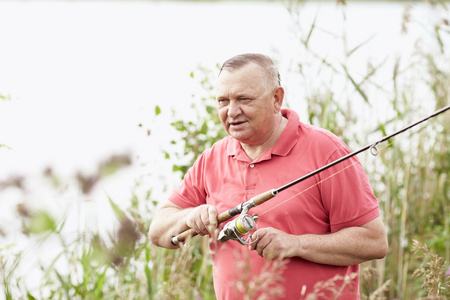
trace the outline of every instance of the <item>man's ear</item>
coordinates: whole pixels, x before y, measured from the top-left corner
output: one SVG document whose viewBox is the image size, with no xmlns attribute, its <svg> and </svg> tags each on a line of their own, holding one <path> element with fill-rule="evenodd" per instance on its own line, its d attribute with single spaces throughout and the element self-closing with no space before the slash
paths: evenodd
<svg viewBox="0 0 450 300">
<path fill-rule="evenodd" d="M 275 114 L 278 114 L 280 111 L 283 103 L 284 97 L 284 89 L 281 87 L 277 87 L 274 91 L 273 98 L 274 96 L 274 110 Z"/>
</svg>

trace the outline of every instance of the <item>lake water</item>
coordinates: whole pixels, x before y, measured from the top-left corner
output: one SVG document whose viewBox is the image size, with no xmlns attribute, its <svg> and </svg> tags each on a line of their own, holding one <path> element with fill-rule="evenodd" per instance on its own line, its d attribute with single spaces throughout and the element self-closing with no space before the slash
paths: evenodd
<svg viewBox="0 0 450 300">
<path fill-rule="evenodd" d="M 0 143 L 9 146 L 0 148 L 0 183 L 15 175 L 26 175 L 26 192 L 11 190 L 0 192 L 0 227 L 6 234 L 6 240 L 31 251 L 32 247 L 21 234 L 15 211 L 16 204 L 24 202 L 31 207 L 44 207 L 57 214 L 69 216 L 70 224 L 79 229 L 90 226 L 112 229 L 115 223 L 111 212 L 106 212 L 108 194 L 120 203 L 126 202 L 137 179 L 143 176 L 150 178 L 157 197 L 163 197 L 179 180 L 171 174 L 170 163 L 162 159 L 162 152 L 177 135 L 170 125 L 173 109 L 178 118 L 187 117 L 193 94 L 199 94 L 198 85 L 189 75 L 200 66 L 215 70 L 215 65 L 236 54 L 247 52 L 258 52 L 270 55 L 279 63 L 282 78 L 287 90 L 286 100 L 304 119 L 306 115 L 305 86 L 320 88 L 321 81 L 312 84 L 299 75 L 295 66 L 300 62 L 308 67 L 299 36 L 306 37 L 315 19 L 317 23 L 309 45 L 319 56 L 344 61 L 363 73 L 369 61 L 375 65 L 394 54 L 407 60 L 418 38 L 427 46 L 427 26 L 409 25 L 409 35 L 401 35 L 405 4 L 394 2 L 349 2 L 346 7 L 337 6 L 335 2 L 308 2 L 302 6 L 297 19 L 290 14 L 284 2 L 226 2 L 99 1 L 0 1 L 0 95 L 7 96 L 11 101 L 0 101 Z M 60 188 L 65 196 L 55 196 L 55 190 L 41 187 L 46 185 L 40 176 L 45 168 L 50 167 L 64 180 L 70 183 L 77 172 L 92 173 L 103 158 L 116 153 L 128 153 L 137 160 L 133 166 L 100 184 L 94 192 L 80 203 L 80 191 L 70 184 Z M 438 17 L 448 17 L 448 12 L 432 8 L 422 3 L 411 4 L 411 18 L 421 24 Z M 351 49 L 368 40 L 350 59 L 343 56 L 342 37 L 346 38 L 346 46 Z M 389 79 L 394 61 L 391 57 L 381 75 Z M 383 107 L 375 107 L 370 113 L 376 119 L 383 113 Z M 155 118 L 154 107 L 161 106 L 162 114 Z M 306 77 L 312 82 L 319 76 L 309 73 Z M 96 221 L 87 221 L 86 214 Z"/>
</svg>

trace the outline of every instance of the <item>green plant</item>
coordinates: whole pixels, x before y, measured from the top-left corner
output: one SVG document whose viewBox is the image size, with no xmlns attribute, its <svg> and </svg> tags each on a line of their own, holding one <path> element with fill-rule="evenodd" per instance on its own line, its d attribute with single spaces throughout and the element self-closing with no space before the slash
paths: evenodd
<svg viewBox="0 0 450 300">
<path fill-rule="evenodd" d="M 66 217 L 59 217 L 49 210 L 32 208 L 27 201 L 27 179 L 19 175 L 0 180 L 0 194 L 12 191 L 21 199 L 15 213 L 22 225 L 20 238 L 27 240 L 27 248 L 14 243 L 1 244 L 0 249 L 0 276 L 2 292 L 6 299 L 215 299 L 212 278 L 212 261 L 208 238 L 196 237 L 177 251 L 158 248 L 150 243 L 147 233 L 157 203 L 152 193 L 152 183 L 137 181 L 135 189 L 123 209 L 111 195 L 106 209 L 115 212 L 117 229 L 106 233 L 87 227 L 68 232 Z M 450 117 L 449 112 L 417 129 L 379 146 L 379 157 L 359 156 L 368 171 L 375 193 L 379 199 L 388 234 L 390 249 L 386 259 L 364 263 L 361 267 L 361 299 L 442 299 L 450 297 L 449 276 L 445 274 L 446 262 L 450 261 L 450 149 L 449 141 Z M 367 70 L 353 69 L 350 60 L 371 43 L 372 36 L 350 48 L 344 36 L 327 35 L 332 41 L 340 40 L 341 59 L 324 56 L 314 47 L 313 40 L 320 29 L 319 12 L 306 31 L 299 30 L 300 50 L 304 58 L 295 65 L 297 72 L 304 76 L 306 87 L 305 99 L 308 103 L 308 122 L 332 131 L 350 145 L 356 148 L 400 128 L 416 119 L 425 110 L 434 110 L 450 103 L 448 41 L 449 34 L 448 19 L 434 18 L 426 48 L 417 43 L 411 56 L 405 64 L 405 57 L 386 58 L 377 62 L 367 61 Z M 172 143 L 182 145 L 181 153 L 167 148 L 165 157 L 173 160 L 173 171 L 182 176 L 203 151 L 225 135 L 215 112 L 212 81 L 214 70 L 199 68 L 190 75 L 202 88 L 202 94 L 193 95 L 191 119 L 179 118 L 175 110 L 173 126 L 180 134 Z M 62 198 L 67 186 L 79 186 L 79 193 L 75 196 L 78 209 L 85 206 L 99 182 L 131 164 L 131 158 L 126 155 L 118 155 L 104 160 L 92 174 L 76 173 L 69 182 L 50 169 L 44 171 L 43 176 L 58 199 Z M 243 260 L 235 266 L 242 270 L 242 278 L 236 278 L 236 284 L 248 297 L 257 295 L 269 297 L 280 293 L 277 276 L 283 267 L 282 261 L 267 267 L 266 271 L 252 281 L 245 275 L 246 265 Z M 45 262 L 35 262 L 38 266 L 29 266 L 43 273 L 36 289 L 28 286 L 24 269 L 28 265 L 27 254 L 45 246 L 59 249 Z M 339 292 L 333 281 L 318 283 L 315 293 L 301 296 L 307 300 L 318 296 L 324 288 Z M 388 113 L 369 120 L 358 109 L 370 112 L 380 106 Z M 407 34 L 412 21 L 409 15 L 413 8 L 408 6 L 403 17 L 403 33 Z M 429 3 L 429 8 L 435 11 L 448 11 L 444 2 Z M 292 17 L 296 18 L 296 6 L 290 6 Z M 340 5 L 337 9 L 345 16 L 345 5 Z M 259 287 L 265 284 L 274 288 L 262 291 Z M 426 102 L 419 92 L 419 88 L 426 91 Z M 0 95 L 0 100 L 10 100 L 9 96 Z M 154 110 L 157 117 L 161 111 L 158 105 Z M 311 81 L 310 73 L 318 75 Z M 9 235 L 0 230 L 0 235 Z"/>
<path fill-rule="evenodd" d="M 180 152 L 175 152 L 175 157 L 179 161 L 173 164 L 173 172 L 179 172 L 182 178 L 192 165 L 199 155 L 206 149 L 211 147 L 214 143 L 227 135 L 220 123 L 216 110 L 215 98 L 214 91 L 212 70 L 200 66 L 196 71 L 191 72 L 190 77 L 198 81 L 201 88 L 202 95 L 193 95 L 197 100 L 192 102 L 191 106 L 192 110 L 191 116 L 193 120 L 177 119 L 176 111 L 174 112 L 175 120 L 171 124 L 180 134 L 177 139 L 172 140 L 172 144 L 176 144 L 180 146 L 178 140 L 181 140 L 183 150 Z M 171 158 L 169 151 L 165 151 L 165 155 L 167 159 Z"/>
<path fill-rule="evenodd" d="M 352 147 L 358 148 L 399 129 L 423 116 L 423 110 L 432 112 L 449 104 L 450 100 L 448 83 L 450 79 L 448 52 L 449 34 L 448 19 L 438 13 L 449 9 L 442 3 L 432 3 L 429 8 L 433 14 L 432 24 L 420 24 L 419 28 L 424 29 L 428 47 L 422 47 L 422 41 L 416 42 L 410 56 L 378 58 L 379 63 L 363 62 L 369 67 L 364 71 L 349 64 L 353 57 L 370 44 L 372 37 L 353 47 L 348 46 L 346 32 L 339 34 L 322 29 L 319 24 L 320 13 L 316 15 L 309 27 L 301 24 L 302 3 L 293 1 L 288 8 L 297 25 L 302 60 L 296 63 L 298 72 L 308 86 L 305 90 L 305 98 L 308 103 L 309 122 L 334 132 Z M 396 298 L 411 299 L 422 297 L 422 286 L 411 275 L 421 266 L 411 251 L 412 239 L 424 240 L 441 257 L 449 259 L 449 214 L 450 192 L 449 163 L 450 147 L 448 137 L 450 118 L 448 113 L 416 129 L 395 138 L 380 146 L 380 154 L 376 159 L 366 154 L 359 157 L 368 172 L 375 193 L 379 199 L 384 221 L 389 231 L 390 252 L 385 260 L 365 263 L 362 270 L 361 291 L 363 297 L 372 298 L 374 294 L 387 295 L 388 299 Z M 311 43 L 320 34 L 320 39 L 327 38 L 336 46 L 332 55 L 323 55 Z M 410 15 L 413 8 L 406 5 L 403 17 L 403 35 L 407 38 L 410 27 L 416 25 Z M 377 111 L 381 105 L 385 113 L 378 115 L 372 113 L 368 120 L 364 115 L 365 111 Z M 343 13 L 343 25 L 346 21 L 345 5 L 338 7 Z M 392 78 L 386 78 L 381 74 L 393 74 Z M 311 80 L 310 74 L 320 74 Z M 428 27 L 434 29 L 427 32 Z M 352 108 L 359 107 L 359 111 Z M 340 50 L 340 55 L 335 54 Z"/>
</svg>

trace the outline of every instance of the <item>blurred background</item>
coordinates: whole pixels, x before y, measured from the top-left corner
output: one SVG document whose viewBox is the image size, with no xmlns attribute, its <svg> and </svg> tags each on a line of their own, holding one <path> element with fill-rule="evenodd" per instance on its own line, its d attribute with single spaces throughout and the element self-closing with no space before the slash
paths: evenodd
<svg viewBox="0 0 450 300">
<path fill-rule="evenodd" d="M 2 0 L 0 6 L 0 275 L 3 282 L 0 299 L 105 298 L 212 299 L 210 252 L 201 238 L 188 251 L 168 252 L 153 247 L 145 236 L 155 208 L 179 183 L 185 171 L 202 151 L 224 135 L 214 113 L 214 86 L 219 64 L 234 55 L 247 52 L 265 53 L 277 61 L 286 91 L 285 106 L 297 110 L 303 121 L 331 130 L 356 150 L 450 103 L 450 48 L 449 3 L 445 1 L 150 1 Z M 363 153 L 360 158 L 370 177 L 388 228 L 391 250 L 386 260 L 367 264 L 361 298 L 374 299 L 442 299 L 450 295 L 449 276 L 445 274 L 450 259 L 449 118 L 449 113 L 386 144 L 377 158 Z M 184 264 L 184 278 L 173 278 L 169 269 L 187 257 L 192 264 Z"/>
</svg>

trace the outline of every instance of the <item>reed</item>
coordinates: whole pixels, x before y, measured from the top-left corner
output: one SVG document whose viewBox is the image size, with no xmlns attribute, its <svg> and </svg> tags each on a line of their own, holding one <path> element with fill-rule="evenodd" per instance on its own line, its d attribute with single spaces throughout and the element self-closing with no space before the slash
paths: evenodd
<svg viewBox="0 0 450 300">
<path fill-rule="evenodd" d="M 147 234 L 153 213 L 158 202 L 153 198 L 151 180 L 139 178 L 126 206 L 120 207 L 112 195 L 109 199 L 109 210 L 113 211 L 117 219 L 118 229 L 106 234 L 82 225 L 74 232 L 68 231 L 66 217 L 57 216 L 49 209 L 34 209 L 28 200 L 19 201 L 15 213 L 21 224 L 20 235 L 26 246 L 13 242 L 0 244 L 0 292 L 8 299 L 215 299 L 212 277 L 212 258 L 208 238 L 198 237 L 192 239 L 176 251 L 158 248 L 150 243 Z M 360 286 L 362 299 L 450 299 L 449 265 L 450 257 L 450 114 L 447 113 L 412 131 L 380 145 L 379 156 L 362 155 L 360 159 L 367 171 L 380 204 L 389 239 L 389 252 L 386 259 L 362 263 Z M 305 98 L 308 102 L 308 122 L 332 131 L 353 148 L 357 148 L 405 126 L 422 114 L 450 104 L 450 60 L 448 56 L 449 22 L 438 13 L 448 9 L 443 2 L 429 4 L 429 9 L 437 15 L 432 21 L 427 48 L 418 46 L 406 64 L 396 57 L 383 59 L 377 63 L 367 62 L 368 67 L 365 72 L 353 69 L 348 61 L 371 43 L 371 37 L 354 47 L 347 46 L 345 34 L 339 37 L 328 35 L 334 41 L 341 40 L 342 60 L 323 56 L 311 43 L 319 29 L 319 13 L 309 26 L 302 25 L 298 17 L 303 7 L 297 2 L 290 2 L 287 8 L 298 23 L 301 59 L 294 64 L 307 85 Z M 178 119 L 173 124 L 180 134 L 175 141 L 183 146 L 182 152 L 167 148 L 163 155 L 173 163 L 173 171 L 181 177 L 199 154 L 217 140 L 225 135 L 216 116 L 212 99 L 212 83 L 217 71 L 200 68 L 190 75 L 203 89 L 203 94 L 193 97 L 201 99 L 192 106 L 197 121 Z M 125 155 L 118 155 L 101 162 L 93 174 L 75 174 L 69 179 L 57 175 L 50 169 L 43 171 L 42 181 L 56 197 L 63 200 L 68 186 L 77 185 L 77 209 L 84 208 L 98 183 L 130 165 L 133 159 Z M 279 261 L 269 265 L 261 275 L 251 279 L 245 271 L 248 266 L 245 261 L 236 262 L 236 267 L 242 270 L 243 278 L 236 278 L 236 286 L 249 298 L 269 299 L 282 293 L 279 276 L 284 262 Z M 30 197 L 26 178 L 17 176 L 0 180 L 0 195 L 13 192 L 20 200 Z M 320 299 L 321 292 L 328 290 L 339 296 L 339 288 L 335 283 L 347 278 L 334 278 L 329 281 L 318 283 L 312 294 L 301 295 L 302 299 Z M 29 261 L 35 249 L 51 249 L 47 262 Z M 405 35 L 413 22 L 409 16 L 412 8 L 407 6 L 402 21 Z M 377 118 L 367 118 L 367 112 L 377 111 L 378 105 L 383 105 L 384 114 L 373 114 Z M 340 1 L 338 8 L 345 22 L 345 1 Z M 29 277 L 38 273 L 38 284 L 30 287 Z M 320 82 L 312 82 L 307 74 L 320 74 Z M 420 96 L 419 87 L 426 90 L 426 97 Z M 0 229 L 0 234 L 7 238 L 10 233 Z M 262 291 L 260 286 L 271 286 Z M 380 74 L 389 74 L 388 78 Z"/>
<path fill-rule="evenodd" d="M 309 122 L 336 133 L 349 145 L 361 144 L 366 145 L 421 118 L 424 110 L 431 112 L 449 104 L 450 62 L 447 55 L 449 42 L 448 20 L 438 13 L 448 10 L 443 3 L 431 3 L 429 9 L 436 15 L 429 25 L 420 25 L 435 30 L 427 34 L 428 48 L 417 46 L 409 58 L 401 58 L 408 63 L 401 63 L 399 58 L 394 57 L 380 58 L 381 63 L 375 66 L 367 60 L 368 69 L 364 72 L 355 70 L 346 62 L 370 43 L 370 38 L 353 48 L 348 47 L 345 33 L 339 38 L 329 32 L 330 42 L 340 45 L 342 61 L 320 55 L 310 44 L 320 29 L 317 15 L 309 27 L 298 24 L 298 35 L 303 47 L 299 50 L 303 59 L 298 62 L 299 74 L 322 74 L 320 83 L 325 83 L 321 89 L 309 89 L 307 93 Z M 359 157 L 367 171 L 379 201 L 385 223 L 388 229 L 390 249 L 386 259 L 363 264 L 361 285 L 362 297 L 368 299 L 376 297 L 380 299 L 415 299 L 434 296 L 426 293 L 419 279 L 426 280 L 414 276 L 415 270 L 420 270 L 424 258 L 413 251 L 415 239 L 427 245 L 443 260 L 442 264 L 448 267 L 450 242 L 449 227 L 449 173 L 450 145 L 448 135 L 450 128 L 450 115 L 445 114 L 417 129 L 412 130 L 403 136 L 396 137 L 380 147 L 380 154 L 376 159 L 367 155 Z M 444 274 L 446 268 L 442 266 L 437 275 L 443 296 L 448 298 L 450 288 Z M 403 35 L 407 35 L 414 22 L 410 17 L 412 6 L 406 6 L 403 18 Z M 294 1 L 288 8 L 295 20 L 300 20 L 302 5 Z M 362 120 L 365 110 L 376 110 L 381 104 L 385 113 Z M 377 76 L 386 72 L 386 68 L 391 68 L 392 78 Z M 343 22 L 345 26 L 345 5 L 341 5 Z M 374 117 L 379 118 L 377 123 L 370 122 Z M 351 107 L 359 107 L 361 111 L 354 111 Z M 382 83 L 391 81 L 390 87 Z M 322 31 L 320 37 L 328 36 Z M 309 82 L 305 75 L 304 82 Z M 387 61 L 394 62 L 388 66 Z"/>
</svg>

